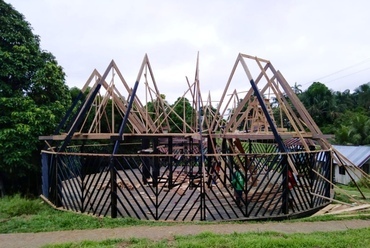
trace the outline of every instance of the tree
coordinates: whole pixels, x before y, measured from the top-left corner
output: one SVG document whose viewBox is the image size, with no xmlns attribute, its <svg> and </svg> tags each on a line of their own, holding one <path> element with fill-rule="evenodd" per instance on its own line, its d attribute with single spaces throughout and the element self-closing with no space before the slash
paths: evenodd
<svg viewBox="0 0 370 248">
<path fill-rule="evenodd" d="M 301 87 L 303 86 L 301 84 L 297 84 L 297 83 L 296 81 L 293 87 L 291 87 L 294 93 L 297 95 L 301 94 L 302 92 Z"/>
<path fill-rule="evenodd" d="M 341 117 L 337 119 L 334 125 L 338 127 L 335 132 L 335 143 L 343 145 L 366 145 L 370 144 L 370 117 L 362 112 L 353 112 L 348 109 Z"/>
<path fill-rule="evenodd" d="M 368 116 L 361 114 L 357 114 L 353 119 L 349 134 L 349 137 L 351 137 L 351 142 L 355 145 L 365 145 L 370 143 L 370 119 Z"/>
<path fill-rule="evenodd" d="M 300 99 L 310 114 L 317 124 L 322 130 L 325 134 L 325 128 L 333 122 L 337 118 L 339 113 L 337 111 L 332 91 L 328 89 L 325 85 L 319 82 L 314 82 L 308 89 L 299 95 Z M 326 130 L 330 132 L 332 130 Z"/>
<path fill-rule="evenodd" d="M 170 121 L 171 131 L 176 133 L 179 132 L 189 132 L 190 130 L 189 125 L 193 127 L 198 125 L 195 122 L 195 111 L 192 107 L 188 99 L 183 97 L 179 97 L 171 107 L 174 111 L 170 113 L 169 118 L 170 116 Z M 188 124 L 189 126 L 186 126 L 184 131 L 184 122 Z"/>
<path fill-rule="evenodd" d="M 365 84 L 359 86 L 359 87 L 355 89 L 354 96 L 356 104 L 358 108 L 362 108 L 364 110 L 369 114 L 370 114 L 370 83 Z"/>
<path fill-rule="evenodd" d="M 344 113 L 347 110 L 353 110 L 355 105 L 354 97 L 353 96 L 348 89 L 342 92 L 338 91 L 337 91 L 333 93 L 334 100 L 337 107 L 337 111 L 340 113 Z"/>
<path fill-rule="evenodd" d="M 147 103 L 147 104 L 145 107 L 145 108 L 148 112 L 152 120 L 156 120 L 159 116 L 160 122 L 164 119 L 166 109 L 163 109 L 162 106 L 165 108 L 166 108 L 167 103 L 168 104 L 165 99 L 166 99 L 166 95 L 162 94 L 159 97 L 152 101 Z"/>
<path fill-rule="evenodd" d="M 23 16 L 10 5 L 0 0 L 0 105 L 2 112 L 0 119 L 0 181 L 4 176 L 6 179 L 5 186 L 9 192 L 37 193 L 41 178 L 40 171 L 40 156 L 39 151 L 43 145 L 38 139 L 39 135 L 51 134 L 64 114 L 71 101 L 70 93 L 65 83 L 65 76 L 62 68 L 51 53 L 41 50 L 39 37 L 33 34 L 30 24 L 26 22 Z"/>
</svg>

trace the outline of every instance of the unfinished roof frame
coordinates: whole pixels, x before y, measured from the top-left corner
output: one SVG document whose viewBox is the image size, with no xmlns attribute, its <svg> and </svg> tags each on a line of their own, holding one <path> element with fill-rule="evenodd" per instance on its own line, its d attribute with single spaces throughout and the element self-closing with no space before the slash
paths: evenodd
<svg viewBox="0 0 370 248">
<path fill-rule="evenodd" d="M 156 191 L 152 191 L 158 200 L 164 187 L 170 192 L 180 177 L 187 186 L 183 191 L 201 201 L 195 213 L 191 212 L 194 205 L 188 208 L 183 206 L 176 216 L 166 216 L 175 219 L 182 215 L 184 221 L 192 213 L 192 220 L 199 214 L 202 221 L 211 215 L 213 219 L 224 218 L 257 218 L 286 217 L 290 214 L 306 214 L 321 208 L 333 200 L 330 191 L 332 187 L 331 163 L 332 159 L 343 162 L 345 159 L 339 152 L 333 151 L 327 137 L 321 131 L 280 72 L 274 68 L 268 60 L 240 53 L 237 57 L 216 110 L 213 107 L 210 93 L 204 101 L 200 90 L 199 67 L 199 53 L 196 62 L 196 69 L 193 83 L 186 77 L 188 88 L 181 97 L 188 99 L 194 111 L 189 124 L 184 113 L 177 113 L 173 107 L 161 97 L 148 56 L 145 55 L 139 70 L 134 89 L 127 83 L 115 62 L 111 61 L 103 75 L 94 70 L 81 90 L 80 96 L 74 103 L 53 135 L 40 137 L 47 145 L 43 152 L 43 178 L 44 184 L 43 195 L 56 206 L 78 211 L 91 211 L 95 214 L 106 214 L 110 212 L 112 217 L 123 216 L 116 204 L 121 205 L 127 215 L 133 214 L 140 218 L 149 218 L 141 205 L 146 205 L 154 219 L 161 219 L 162 214 L 157 211 L 169 209 L 168 202 L 164 208 L 157 202 L 151 209 L 143 198 L 140 202 L 134 200 L 138 207 L 131 206 L 133 213 L 129 211 L 126 203 L 120 201 L 119 194 L 129 202 L 134 193 L 119 189 L 118 182 L 129 181 L 138 195 L 152 194 L 146 190 L 139 192 L 147 182 L 146 176 L 151 177 Z M 236 201 L 229 189 L 236 163 L 240 165 L 246 178 L 245 195 L 245 209 L 231 207 L 230 201 Z M 81 151 L 87 149 L 84 142 L 79 152 L 71 152 L 71 147 L 79 142 L 96 141 L 102 140 L 115 145 L 111 151 L 93 153 Z M 125 144 L 125 139 L 131 137 L 141 139 L 142 153 L 120 153 L 118 147 Z M 246 92 L 237 92 L 232 86 L 235 73 L 240 65 L 246 77 L 245 85 L 250 86 Z M 105 212 L 97 212 L 102 200 L 96 200 L 99 194 L 90 192 L 102 189 L 103 178 L 109 182 L 103 192 L 111 198 Z M 214 172 L 213 161 L 222 162 L 221 171 L 217 177 L 221 184 L 216 194 L 210 186 L 211 176 Z M 257 143 L 253 152 L 251 142 L 275 144 L 267 146 L 270 152 L 262 153 Z M 104 168 L 97 177 L 83 172 L 88 167 Z M 302 186 L 311 188 L 307 191 L 290 188 L 291 180 L 296 181 Z M 227 207 L 219 200 L 215 203 L 207 196 L 211 191 L 214 196 L 225 198 Z M 140 85 L 144 85 L 145 99 L 139 99 L 136 93 Z M 183 173 L 188 163 L 193 165 L 188 168 L 198 168 L 196 174 Z M 182 122 L 181 126 L 173 126 L 171 116 L 175 116 Z M 298 140 L 294 146 L 288 145 L 286 141 L 294 138 Z M 258 73 L 252 74 L 250 66 L 253 61 Z M 280 112 L 276 122 L 272 107 Z M 90 210 L 83 206 L 87 198 L 90 205 Z M 199 195 L 190 190 L 194 187 L 200 189 Z M 165 153 L 160 152 L 160 146 L 166 146 Z M 142 174 L 144 181 L 140 181 L 136 173 Z M 106 163 L 89 161 L 101 161 L 110 156 Z M 258 190 L 258 200 L 249 202 L 249 199 L 255 199 Z M 167 202 L 174 198 L 166 194 Z M 74 194 L 80 201 L 70 199 Z M 163 186 L 159 186 L 162 179 L 166 178 Z M 211 211 L 207 202 L 216 208 Z M 102 130 L 103 121 L 106 125 L 106 130 Z M 152 142 L 152 152 L 147 152 Z M 290 174 L 295 175 L 295 179 L 288 178 Z M 85 93 L 85 100 L 78 102 Z M 227 110 L 232 108 L 232 113 L 228 115 Z M 86 184 L 90 185 L 91 190 L 86 189 Z M 290 200 L 294 194 L 297 200 Z M 185 105 L 185 101 L 175 103 Z M 110 178 L 105 173 L 110 170 Z M 70 182 L 71 178 L 75 178 L 76 182 Z M 128 165 L 129 175 L 125 172 Z M 176 172 L 180 175 L 173 179 Z M 121 119 L 126 121 L 118 125 Z M 176 161 L 180 157 L 186 160 Z M 159 164 L 165 160 L 165 166 Z M 177 130 L 170 130 L 171 125 Z M 153 109 L 149 110 L 149 102 Z M 260 210 L 265 209 L 262 216 Z M 179 194 L 179 188 L 174 193 Z M 317 144 L 313 149 L 312 143 Z M 120 175 L 123 170 L 126 174 Z"/>
</svg>

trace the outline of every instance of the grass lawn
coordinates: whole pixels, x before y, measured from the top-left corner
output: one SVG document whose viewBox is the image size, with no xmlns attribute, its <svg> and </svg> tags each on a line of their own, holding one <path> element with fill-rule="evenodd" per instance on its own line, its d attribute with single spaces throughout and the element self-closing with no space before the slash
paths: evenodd
<svg viewBox="0 0 370 248">
<path fill-rule="evenodd" d="M 318 232 L 307 234 L 286 234 L 270 232 L 250 233 L 237 233 L 225 235 L 218 235 L 211 233 L 203 233 L 198 235 L 188 236 L 175 236 L 173 240 L 167 240 L 153 241 L 146 239 L 112 240 L 107 240 L 99 242 L 87 241 L 76 243 L 69 243 L 45 247 L 366 247 L 366 244 L 370 244 L 370 228 L 350 230 L 342 232 Z M 64 230 L 77 230 L 103 228 L 109 228 L 129 226 L 168 225 L 179 225 L 175 222 L 164 222 L 146 221 L 129 218 L 100 218 L 87 215 L 55 210 L 40 199 L 36 199 L 28 200 L 17 195 L 12 197 L 0 198 L 0 233 L 40 232 Z M 322 221 L 344 219 L 370 219 L 370 211 L 366 211 L 361 214 L 326 215 L 322 216 L 285 221 Z M 216 222 L 192 222 L 188 224 L 196 224 L 205 225 Z M 353 188 L 347 188 L 348 192 L 352 193 Z M 182 221 L 181 224 L 187 224 Z"/>
<path fill-rule="evenodd" d="M 166 239 L 158 241 L 153 241 L 146 239 L 108 240 L 100 242 L 87 241 L 76 243 L 68 243 L 56 245 L 48 245 L 43 247 L 64 248 L 89 247 L 203 247 L 207 248 L 212 247 L 246 247 L 250 248 L 259 247 L 287 247 L 291 248 L 298 247 L 302 248 L 307 247 L 325 247 L 342 248 L 369 247 L 365 244 L 370 244 L 370 228 L 351 230 L 340 232 L 318 232 L 307 234 L 298 233 L 296 234 L 285 234 L 273 232 L 249 233 L 235 233 L 226 235 L 222 235 L 205 232 L 198 235 L 188 236 L 177 236 L 170 240 Z"/>
<path fill-rule="evenodd" d="M 352 187 L 345 185 L 336 185 L 339 187 L 335 189 L 335 199 L 345 202 L 352 203 L 353 201 L 357 201 L 363 203 L 369 203 L 370 205 L 370 189 L 366 187 L 361 187 L 361 189 L 362 195 L 356 187 Z M 366 199 L 363 199 L 362 194 L 366 197 Z"/>
<path fill-rule="evenodd" d="M 132 218 L 119 218 L 113 219 L 108 217 L 102 218 L 72 212 L 60 211 L 54 209 L 40 199 L 26 199 L 16 195 L 11 197 L 0 198 L 0 233 L 40 232 L 66 230 L 77 230 L 103 228 L 109 228 L 129 226 L 150 225 L 176 225 L 176 222 L 161 222 L 140 220 Z M 286 221 L 323 221 L 345 219 L 370 219 L 370 211 L 369 209 L 358 214 L 351 213 L 338 215 L 327 215 L 290 220 Z M 353 188 L 341 186 L 348 193 L 352 194 L 356 198 L 361 199 L 354 194 L 360 194 Z M 339 192 L 340 200 L 344 201 L 348 200 L 343 193 Z M 196 224 L 206 225 L 213 222 L 192 222 L 189 224 Z M 370 189 L 365 189 L 364 192 L 370 195 Z M 365 202 L 370 203 L 369 198 Z M 181 224 L 186 224 L 186 222 L 181 222 Z"/>
</svg>

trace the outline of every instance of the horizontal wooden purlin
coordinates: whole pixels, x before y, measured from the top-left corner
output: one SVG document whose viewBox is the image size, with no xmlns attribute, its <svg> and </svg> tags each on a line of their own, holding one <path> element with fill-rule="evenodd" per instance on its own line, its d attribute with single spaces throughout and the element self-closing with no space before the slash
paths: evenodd
<svg viewBox="0 0 370 248">
<path fill-rule="evenodd" d="M 87 133 L 81 134 L 79 133 L 72 136 L 72 140 L 120 140 L 119 134 L 117 133 Z M 193 133 L 144 133 L 140 134 L 136 133 L 125 133 L 122 137 L 126 136 L 147 137 L 190 137 L 194 135 Z M 39 136 L 39 140 L 64 140 L 67 136 L 67 134 L 61 134 L 61 135 Z"/>
<path fill-rule="evenodd" d="M 39 140 L 64 140 L 66 136 L 67 135 L 52 135 L 48 136 L 39 136 Z"/>
<path fill-rule="evenodd" d="M 218 134 L 212 135 L 216 138 L 226 138 L 228 139 L 233 138 L 237 138 L 243 140 L 249 140 L 247 139 L 254 140 L 272 140 L 276 138 L 274 136 L 271 131 L 271 133 L 230 133 Z M 279 134 L 282 139 L 297 138 L 300 136 L 296 133 L 285 133 L 287 132 Z M 303 133 L 305 134 L 300 134 L 305 138 L 313 138 L 312 134 L 308 133 Z"/>
<path fill-rule="evenodd" d="M 311 136 L 313 137 L 311 138 L 316 139 L 324 139 L 328 140 L 326 139 L 331 139 L 335 138 L 335 135 L 333 134 L 315 134 Z"/>
<path fill-rule="evenodd" d="M 237 138 L 243 140 L 261 140 L 265 139 L 270 140 L 276 139 L 272 133 L 217 133 L 215 134 L 211 134 L 211 138 L 224 138 L 228 139 Z M 72 136 L 72 140 L 121 140 L 118 133 L 87 133 L 81 134 L 79 133 Z M 122 136 L 149 137 L 163 137 L 161 138 L 170 137 L 182 137 L 186 138 L 191 137 L 199 140 L 199 133 L 144 133 L 140 134 L 136 133 L 127 133 Z M 333 138 L 333 135 L 325 135 L 306 133 L 302 133 L 299 135 L 294 132 L 285 132 L 279 134 L 282 139 L 296 138 L 303 137 L 303 138 L 322 139 Z M 67 137 L 66 133 L 61 135 L 39 136 L 39 140 L 63 140 Z M 203 134 L 204 137 L 209 135 Z"/>
<path fill-rule="evenodd" d="M 274 135 L 272 133 L 270 134 L 262 134 L 244 133 L 227 133 L 223 134 L 215 134 L 214 137 L 217 138 L 235 139 L 235 138 L 243 140 L 260 140 L 262 139 L 271 140 L 275 139 Z"/>
<path fill-rule="evenodd" d="M 222 135 L 222 137 L 227 138 L 237 138 L 246 140 L 247 139 L 255 140 L 274 139 L 274 136 L 271 134 L 265 133 L 267 134 L 253 134 L 247 133 L 245 134 L 230 134 Z M 323 139 L 333 138 L 335 136 L 333 135 L 324 135 L 326 134 L 321 135 L 317 134 L 313 135 L 311 133 L 307 133 L 299 135 L 296 133 L 284 133 L 280 134 L 281 139 L 299 138 L 301 137 L 306 138 L 310 138 L 314 140 Z"/>
</svg>

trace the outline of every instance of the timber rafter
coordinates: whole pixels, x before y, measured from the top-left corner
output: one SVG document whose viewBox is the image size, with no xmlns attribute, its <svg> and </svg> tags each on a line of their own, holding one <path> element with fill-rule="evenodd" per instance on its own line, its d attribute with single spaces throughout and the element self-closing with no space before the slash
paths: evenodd
<svg viewBox="0 0 370 248">
<path fill-rule="evenodd" d="M 203 134 L 215 138 L 219 137 L 259 140 L 277 140 L 265 115 L 261 110 L 261 106 L 267 109 L 270 118 L 281 139 L 298 138 L 305 150 L 310 151 L 310 145 L 306 143 L 307 138 L 315 140 L 326 150 L 330 146 L 327 141 L 328 136 L 322 133 L 280 72 L 273 67 L 270 61 L 253 56 L 240 53 L 237 57 L 221 97 L 218 101 L 211 101 L 211 92 L 203 102 L 202 96 L 199 91 L 199 78 L 198 74 L 199 56 L 197 60 L 195 80 L 192 84 L 186 76 L 188 88 L 180 97 L 188 99 L 195 113 L 190 123 L 186 118 L 184 114 L 175 112 L 176 105 L 171 105 L 162 98 L 148 56 L 145 55 L 139 69 L 137 79 L 140 89 L 145 91 L 145 99 L 140 99 L 136 95 L 128 120 L 127 129 L 123 136 L 141 136 L 151 134 L 190 137 L 197 137 L 198 133 L 197 121 L 198 115 L 197 105 L 199 101 L 204 115 L 202 119 Z M 77 124 L 73 123 L 61 133 L 47 136 L 39 136 L 40 140 L 47 140 L 64 141 L 67 136 L 74 140 L 86 140 L 111 139 L 117 137 L 117 126 L 127 111 L 127 103 L 132 91 L 113 59 L 102 76 L 97 70 L 93 71 L 81 91 L 86 94 L 87 90 L 90 89 L 87 100 L 99 83 L 102 86 L 90 106 L 85 106 L 85 101 L 75 114 L 75 120 L 82 115 L 82 109 L 88 109 L 83 119 L 76 129 L 72 130 Z M 233 86 L 233 78 L 239 66 L 246 76 L 245 91 L 239 93 Z M 254 91 L 249 82 L 250 78 L 255 78 L 254 82 L 259 90 L 259 94 L 264 97 L 264 102 L 258 102 Z M 171 115 L 182 121 L 182 126 L 174 126 Z M 148 110 L 148 103 L 153 103 L 154 110 Z M 211 106 L 213 102 L 218 102 L 216 109 Z M 102 130 L 103 121 L 106 125 L 106 130 Z M 170 126 L 175 129 L 170 131 Z M 180 101 L 175 104 L 182 104 Z M 250 68 L 254 68 L 253 72 Z"/>
</svg>

